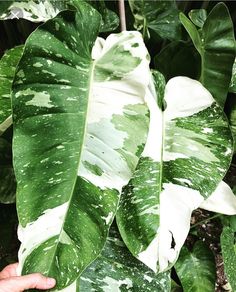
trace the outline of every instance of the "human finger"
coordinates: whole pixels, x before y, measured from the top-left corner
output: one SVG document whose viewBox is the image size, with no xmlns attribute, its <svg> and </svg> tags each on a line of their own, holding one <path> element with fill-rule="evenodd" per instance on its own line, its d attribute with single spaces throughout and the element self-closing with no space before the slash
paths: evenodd
<svg viewBox="0 0 236 292">
<path fill-rule="evenodd" d="M 32 274 L 23 276 L 13 277 L 6 279 L 1 280 L 0 283 L 0 291 L 3 292 L 20 292 L 29 289 L 40 289 L 44 290 L 49 289 L 54 287 L 56 283 L 55 279 L 51 278 L 45 277 L 38 273 L 34 273 L 36 274 Z"/>
</svg>

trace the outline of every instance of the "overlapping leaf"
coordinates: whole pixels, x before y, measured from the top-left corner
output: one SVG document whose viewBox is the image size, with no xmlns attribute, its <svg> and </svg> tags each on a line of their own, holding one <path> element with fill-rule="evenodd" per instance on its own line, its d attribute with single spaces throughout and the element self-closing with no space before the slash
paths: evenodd
<svg viewBox="0 0 236 292">
<path fill-rule="evenodd" d="M 230 83 L 233 63 L 235 58 L 235 46 L 234 29 L 230 14 L 225 4 L 223 3 L 219 3 L 213 8 L 203 25 L 202 29 L 199 32 L 192 22 L 182 13 L 180 15 L 180 20 L 189 34 L 192 40 L 194 45 L 201 56 L 201 73 L 200 82 L 206 87 L 221 106 L 224 106 Z"/>
<path fill-rule="evenodd" d="M 79 292 L 98 291 L 132 291 L 149 292 L 158 291 L 169 292 L 171 284 L 170 277 L 170 272 L 162 273 L 158 275 L 153 272 L 131 255 L 122 240 L 114 225 L 113 227 L 112 225 L 106 245 L 102 253 L 89 268 L 87 268 L 78 281 Z"/>
<path fill-rule="evenodd" d="M 191 252 L 185 247 L 182 248 L 179 258 L 175 265 L 176 271 L 185 292 L 199 291 L 210 292 L 214 291 L 215 286 L 216 274 L 215 262 L 214 257 L 210 249 L 202 242 L 198 240 L 195 244 Z"/>
<path fill-rule="evenodd" d="M 180 23 L 178 17 L 178 10 L 175 1 L 169 0 L 171 1 L 151 0 L 129 0 L 130 7 L 135 19 L 134 27 L 138 30 L 142 30 L 145 37 L 150 37 L 150 33 L 149 30 L 151 30 L 158 34 L 161 38 L 165 39 L 174 40 L 179 40 L 181 35 Z"/>
<path fill-rule="evenodd" d="M 0 20 L 10 19 L 14 19 L 14 18 L 18 19 L 21 18 L 26 19 L 33 22 L 43 22 L 56 16 L 61 10 L 66 9 L 66 2 L 68 1 L 46 0 L 22 0 L 20 1 L 11 1 L 10 5 L 6 6 L 6 5 L 2 8 L 6 8 L 0 10 Z"/>
<path fill-rule="evenodd" d="M 110 35 L 106 41 L 98 39 L 97 45 L 93 48 L 100 24 L 100 15 L 90 6 L 81 2 L 77 13 L 71 11 L 63 12 L 36 30 L 26 42 L 25 51 L 20 63 L 14 84 L 13 108 L 14 112 L 14 161 L 18 185 L 17 196 L 17 206 L 20 223 L 19 236 L 22 243 L 20 251 L 20 263 L 23 268 L 23 274 L 37 271 L 57 279 L 57 290 L 74 291 L 75 280 L 88 264 L 98 256 L 105 242 L 109 228 L 115 214 L 121 189 L 129 180 L 137 164 L 142 147 L 145 142 L 149 124 L 148 111 L 144 98 L 149 79 L 149 57 L 140 34 L 136 32 L 126 32 L 116 35 Z"/>
<path fill-rule="evenodd" d="M 11 109 L 11 88 L 13 80 L 15 73 L 16 67 L 19 61 L 23 51 L 23 46 L 18 46 L 6 52 L 0 61 L 0 135 L 10 126 L 12 122 L 11 115 L 12 110 Z"/>
<path fill-rule="evenodd" d="M 157 107 L 156 102 L 152 97 L 146 96 L 149 105 L 151 116 L 150 129 L 146 145 L 138 166 L 130 183 L 124 190 L 117 216 L 118 226 L 124 241 L 133 255 L 155 271 L 163 271 L 172 265 L 176 260 L 189 231 L 191 212 L 213 193 L 223 178 L 230 164 L 232 153 L 232 139 L 230 129 L 226 118 L 221 108 L 214 100 L 210 93 L 197 81 L 184 77 L 175 77 L 168 82 L 165 90 L 164 103 L 166 107 L 164 111 Z M 158 95 L 158 99 L 163 98 Z"/>
</svg>

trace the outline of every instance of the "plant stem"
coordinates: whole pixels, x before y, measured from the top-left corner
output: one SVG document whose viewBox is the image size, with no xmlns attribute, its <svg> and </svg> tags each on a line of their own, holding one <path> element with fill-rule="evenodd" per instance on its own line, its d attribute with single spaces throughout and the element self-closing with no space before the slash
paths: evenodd
<svg viewBox="0 0 236 292">
<path fill-rule="evenodd" d="M 217 214 L 213 216 L 205 219 L 193 225 L 192 225 L 190 229 L 194 228 L 199 225 L 201 225 L 205 223 L 206 223 L 206 222 L 221 216 L 223 214 Z"/>
<path fill-rule="evenodd" d="M 119 0 L 119 9 L 120 23 L 121 31 L 125 31 L 126 29 L 126 22 L 125 11 L 125 7 L 124 0 Z"/>
</svg>

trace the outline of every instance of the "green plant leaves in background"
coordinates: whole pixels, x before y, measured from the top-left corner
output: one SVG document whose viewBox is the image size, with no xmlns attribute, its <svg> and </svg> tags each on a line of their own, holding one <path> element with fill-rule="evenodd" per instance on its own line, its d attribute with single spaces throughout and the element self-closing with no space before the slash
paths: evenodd
<svg viewBox="0 0 236 292">
<path fill-rule="evenodd" d="M 129 0 L 130 7 L 135 19 L 134 28 L 143 32 L 143 36 L 149 38 L 150 36 L 150 31 L 157 33 L 161 38 L 171 40 L 179 40 L 181 36 L 181 31 L 180 24 L 178 16 L 179 12 L 176 5 L 175 1 L 171 0 L 170 1 L 152 0 Z"/>
<path fill-rule="evenodd" d="M 214 257 L 210 249 L 201 241 L 197 241 L 194 246 L 192 251 L 190 251 L 184 246 L 181 250 L 179 258 L 175 265 L 175 268 L 184 290 L 184 292 L 213 292 L 215 288 L 216 273 L 215 266 L 215 262 Z"/>
<path fill-rule="evenodd" d="M 198 79 L 200 72 L 200 65 L 201 63 L 199 55 L 194 48 L 193 45 L 182 41 L 177 42 L 172 42 L 162 49 L 159 54 L 154 57 L 155 68 L 162 73 L 167 81 L 173 77 L 178 76 L 186 76 L 194 79 Z M 171 60 L 171 62 L 167 62 L 167 60 Z"/>
<path fill-rule="evenodd" d="M 72 11 L 63 12 L 37 29 L 27 40 L 24 53 L 19 65 L 14 84 L 13 106 L 14 120 L 14 161 L 18 186 L 17 191 L 17 206 L 20 224 L 19 237 L 22 243 L 19 258 L 25 275 L 36 271 L 57 278 L 57 290 L 67 287 L 73 291 L 76 278 L 99 254 L 105 243 L 109 228 L 116 211 L 121 189 L 129 181 L 138 161 L 140 153 L 146 140 L 149 122 L 148 111 L 144 98 L 149 79 L 149 56 L 139 32 L 126 32 L 108 37 L 106 41 L 99 39 L 94 47 L 100 24 L 100 15 L 89 5 L 81 2 L 77 13 Z"/>
<path fill-rule="evenodd" d="M 197 81 L 184 77 L 175 77 L 167 82 L 164 99 L 166 104 L 165 111 L 159 109 L 153 97 L 146 96 L 150 111 L 150 127 L 146 145 L 132 179 L 129 184 L 124 190 L 117 215 L 117 221 L 120 232 L 124 241 L 133 255 L 155 271 L 163 271 L 170 267 L 176 260 L 189 231 L 191 212 L 213 193 L 223 178 L 230 164 L 232 155 L 232 139 L 229 125 L 221 107 L 217 105 L 210 93 Z"/>
<path fill-rule="evenodd" d="M 233 229 L 229 227 L 224 227 L 223 231 L 221 235 L 221 246 L 224 263 L 224 269 L 227 277 L 232 289 L 232 291 L 236 291 L 236 281 L 235 277 L 236 265 L 236 252 L 235 233 L 235 229 Z"/>
<path fill-rule="evenodd" d="M 234 28 L 227 6 L 223 3 L 218 3 L 212 10 L 205 21 L 201 31 L 198 31 L 192 22 L 182 13 L 180 15 L 180 20 L 192 39 L 194 45 L 201 56 L 201 71 L 200 82 L 206 87 L 221 106 L 224 106 L 230 83 L 233 63 L 235 58 L 235 47 Z"/>
<path fill-rule="evenodd" d="M 200 28 L 202 28 L 207 18 L 207 11 L 204 9 L 193 9 L 195 10 L 191 10 L 188 14 L 189 17 L 194 24 Z"/>
<path fill-rule="evenodd" d="M 169 292 L 171 283 L 170 278 L 170 272 L 162 273 L 158 275 L 150 270 L 131 255 L 122 240 L 114 225 L 110 231 L 109 236 L 102 254 L 95 260 L 89 268 L 87 268 L 78 281 L 79 291 L 81 292 L 96 291 L 130 291 L 151 292 L 155 291 L 164 292 Z"/>
<path fill-rule="evenodd" d="M 17 254 L 19 246 L 19 242 L 17 240 L 17 233 L 16 233 L 18 221 L 17 218 L 16 208 L 15 204 L 10 204 L 6 205 L 0 204 L 0 270 L 1 270 L 7 265 L 11 263 L 13 263 L 17 261 Z"/>
<path fill-rule="evenodd" d="M 0 85 L 1 83 L 0 90 L 0 135 L 12 124 L 11 113 L 12 113 L 11 104 L 11 88 L 13 80 L 15 73 L 16 67 L 22 55 L 23 49 L 24 46 L 18 46 L 6 52 L 0 61 Z"/>
<path fill-rule="evenodd" d="M 102 21 L 101 25 L 100 32 L 104 32 L 111 31 L 115 30 L 119 25 L 119 19 L 116 13 L 111 10 L 107 9 L 106 5 L 104 0 L 100 0 L 96 1 L 92 0 L 87 0 L 87 2 L 93 6 L 101 15 L 102 17 Z M 70 0 L 73 5 L 73 2 L 78 1 L 76 0 Z"/>
</svg>

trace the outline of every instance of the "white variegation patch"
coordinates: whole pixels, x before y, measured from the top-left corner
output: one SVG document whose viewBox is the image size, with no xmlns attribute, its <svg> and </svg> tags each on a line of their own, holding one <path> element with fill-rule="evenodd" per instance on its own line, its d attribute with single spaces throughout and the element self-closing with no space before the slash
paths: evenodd
<svg viewBox="0 0 236 292">
<path fill-rule="evenodd" d="M 207 89 L 201 85 L 201 83 L 195 80 L 191 79 L 187 77 L 175 77 L 170 79 L 166 85 L 165 94 L 165 100 L 167 104 L 165 111 L 165 121 L 169 121 L 178 118 L 183 117 L 187 117 L 197 113 L 209 107 L 214 101 L 213 97 Z"/>
<path fill-rule="evenodd" d="M 53 3 L 49 0 L 37 1 L 31 0 L 27 1 L 23 0 L 24 1 L 14 2 L 12 3 L 6 12 L 3 13 L 0 17 L 1 20 L 17 18 L 17 19 L 21 18 L 34 22 L 44 22 L 56 16 L 60 11 L 55 3 Z"/>
<path fill-rule="evenodd" d="M 221 213 L 227 215 L 235 215 L 236 213 L 236 196 L 231 189 L 226 183 L 222 181 L 218 186 L 216 189 L 209 198 L 204 201 L 200 206 L 200 208 L 214 212 L 219 213 Z"/>
<path fill-rule="evenodd" d="M 141 62 L 134 70 L 123 76 L 122 80 L 114 80 L 99 82 L 95 80 L 91 85 L 88 117 L 87 119 L 88 123 L 85 140 L 85 146 L 83 149 L 81 160 L 93 164 L 96 159 L 96 166 L 103 170 L 102 175 L 97 175 L 92 172 L 81 163 L 77 174 L 103 189 L 108 188 L 115 188 L 120 192 L 123 186 L 126 185 L 131 177 L 133 169 L 128 166 L 127 162 L 117 150 L 125 147 L 124 144 L 126 139 L 129 139 L 128 132 L 119 130 L 113 121 L 113 117 L 117 115 L 124 116 L 127 106 L 141 105 L 145 103 L 144 99 L 146 90 L 149 82 L 149 62 L 146 57 L 148 53 L 143 42 L 141 35 L 137 32 L 124 32 L 118 35 L 110 35 L 105 41 L 99 38 L 95 44 L 92 56 L 95 60 L 94 63 L 94 70 L 96 70 L 96 65 L 103 56 L 108 53 L 110 49 L 117 45 L 122 46 L 134 56 L 140 58 Z M 135 48 L 131 46 L 134 41 L 139 45 Z M 135 108 L 133 114 L 136 115 Z M 142 79 L 139 78 L 142 74 Z"/>
<path fill-rule="evenodd" d="M 24 262 L 27 257 L 35 248 L 37 246 L 54 236 L 60 234 L 61 230 L 61 226 L 63 225 L 64 219 L 63 214 L 66 214 L 68 207 L 68 203 L 63 203 L 65 204 L 59 206 L 52 209 L 45 210 L 43 214 L 34 222 L 28 224 L 23 228 L 20 224 L 18 227 L 18 237 L 21 242 L 21 244 L 18 255 L 19 259 L 19 263 L 18 270 L 20 274 Z M 62 234 L 62 241 L 63 239 L 63 232 Z"/>
</svg>

